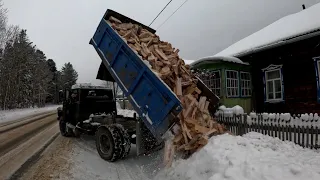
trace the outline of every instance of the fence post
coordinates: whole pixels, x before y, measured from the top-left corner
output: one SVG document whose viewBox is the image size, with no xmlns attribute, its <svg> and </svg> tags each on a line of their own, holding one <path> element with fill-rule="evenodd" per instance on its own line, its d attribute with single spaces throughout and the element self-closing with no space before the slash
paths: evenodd
<svg viewBox="0 0 320 180">
<path fill-rule="evenodd" d="M 306 127 L 306 137 L 307 135 L 306 140 L 306 147 L 309 148 L 310 147 L 309 138 L 310 130 L 309 132 L 309 127 Z"/>
<path fill-rule="evenodd" d="M 247 114 L 245 114 L 242 122 L 243 124 L 242 129 L 244 135 L 246 132 L 247 116 Z"/>
<path fill-rule="evenodd" d="M 312 124 L 310 131 L 312 132 L 310 132 L 311 136 L 311 145 L 310 146 L 312 150 L 314 147 L 314 128 Z"/>
<path fill-rule="evenodd" d="M 319 148 L 318 143 L 319 130 L 318 125 L 315 129 L 316 138 L 315 143 L 315 149 L 318 149 Z"/>
<path fill-rule="evenodd" d="M 240 118 L 238 124 L 237 128 L 238 134 L 238 135 L 243 136 L 241 135 L 245 134 L 244 123 L 246 122 L 247 118 L 246 114 L 242 114 L 244 115 L 240 115 L 239 118 Z"/>
</svg>

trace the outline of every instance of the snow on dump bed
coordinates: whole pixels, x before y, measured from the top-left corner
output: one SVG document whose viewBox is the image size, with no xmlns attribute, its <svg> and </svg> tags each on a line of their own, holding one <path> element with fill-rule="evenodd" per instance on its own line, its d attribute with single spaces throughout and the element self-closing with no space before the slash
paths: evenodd
<svg viewBox="0 0 320 180">
<path fill-rule="evenodd" d="M 236 56 L 240 54 L 252 51 L 255 49 L 261 48 L 269 45 L 278 43 L 286 39 L 290 38 L 307 33 L 320 29 L 320 18 L 318 18 L 320 15 L 320 2 L 318 4 L 294 14 L 286 16 L 255 33 L 239 41 L 217 54 L 214 56 Z"/>
<path fill-rule="evenodd" d="M 18 109 L 8 110 L 0 111 L 0 123 L 15 120 L 36 114 L 52 111 L 56 111 L 58 107 L 61 107 L 58 105 L 51 105 L 41 108 L 34 108 Z"/>
<path fill-rule="evenodd" d="M 207 145 L 198 152 L 194 154 L 187 160 L 179 160 L 173 164 L 171 168 L 158 174 L 156 179 L 160 180 L 165 179 L 177 180 L 180 179 L 203 180 L 287 180 L 320 180 L 320 153 L 309 149 L 305 149 L 291 142 L 285 142 L 278 139 L 274 138 L 254 132 L 251 132 L 242 136 L 233 136 L 226 134 L 218 136 L 212 137 Z"/>
</svg>

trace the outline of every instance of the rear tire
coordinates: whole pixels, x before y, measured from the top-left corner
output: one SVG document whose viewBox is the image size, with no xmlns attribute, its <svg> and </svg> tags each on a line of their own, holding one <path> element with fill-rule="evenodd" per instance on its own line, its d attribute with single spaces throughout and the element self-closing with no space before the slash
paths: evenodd
<svg viewBox="0 0 320 180">
<path fill-rule="evenodd" d="M 122 142 L 120 133 L 121 133 L 115 125 L 110 125 L 108 126 L 103 126 L 99 127 L 96 133 L 96 147 L 99 154 L 101 158 L 107 161 L 112 162 L 116 161 L 117 160 L 121 157 L 121 153 L 123 153 L 123 148 L 121 148 L 121 144 Z"/>
<path fill-rule="evenodd" d="M 121 144 L 121 148 L 123 153 L 122 153 L 120 158 L 122 159 L 126 158 L 129 154 L 131 149 L 131 139 L 129 135 L 122 125 L 120 124 L 116 124 L 116 126 L 120 132 L 121 136 L 122 143 Z"/>
</svg>

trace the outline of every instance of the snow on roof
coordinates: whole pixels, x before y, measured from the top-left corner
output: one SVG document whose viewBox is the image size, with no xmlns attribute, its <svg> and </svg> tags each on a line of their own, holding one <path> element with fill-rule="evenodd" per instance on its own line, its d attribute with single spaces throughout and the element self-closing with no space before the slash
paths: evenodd
<svg viewBox="0 0 320 180">
<path fill-rule="evenodd" d="M 205 57 L 198 60 L 190 64 L 192 66 L 193 66 L 197 65 L 201 63 L 201 64 L 208 63 L 215 63 L 223 61 L 226 62 L 230 62 L 239 64 L 248 65 L 250 64 L 246 63 L 235 57 L 221 56 L 212 56 L 210 57 Z"/>
<path fill-rule="evenodd" d="M 184 60 L 185 64 L 189 65 L 190 64 L 194 62 L 196 60 Z"/>
<path fill-rule="evenodd" d="M 320 30 L 320 18 L 316 18 L 320 16 L 320 2 L 318 4 L 294 14 L 289 15 L 284 17 L 262 29 L 243 39 L 230 46 L 224 50 L 216 54 L 215 56 L 234 56 L 238 57 L 245 54 L 251 53 L 255 51 L 264 49 L 273 45 L 276 45 L 280 43 L 283 43 L 293 38 L 315 32 Z"/>
</svg>

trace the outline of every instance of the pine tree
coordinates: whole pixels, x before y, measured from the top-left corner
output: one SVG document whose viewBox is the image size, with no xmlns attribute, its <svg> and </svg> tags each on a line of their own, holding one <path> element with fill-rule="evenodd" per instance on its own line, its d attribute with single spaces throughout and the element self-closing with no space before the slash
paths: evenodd
<svg viewBox="0 0 320 180">
<path fill-rule="evenodd" d="M 66 89 L 71 89 L 72 85 L 76 84 L 76 82 L 78 79 L 78 75 L 77 71 L 73 68 L 73 66 L 69 61 L 67 64 L 66 62 L 62 68 L 61 73 L 61 84 L 63 89 L 68 88 Z"/>
<path fill-rule="evenodd" d="M 46 102 L 50 102 L 57 103 L 58 99 L 58 82 L 57 71 L 56 64 L 53 59 L 48 59 L 47 64 L 49 68 L 50 73 L 52 77 L 52 78 L 48 83 L 48 96 L 46 98 Z"/>
</svg>

